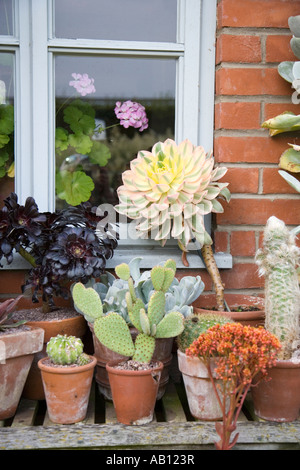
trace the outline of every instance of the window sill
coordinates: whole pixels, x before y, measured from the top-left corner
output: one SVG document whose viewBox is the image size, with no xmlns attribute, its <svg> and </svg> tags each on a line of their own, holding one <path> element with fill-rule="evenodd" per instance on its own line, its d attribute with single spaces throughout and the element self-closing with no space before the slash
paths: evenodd
<svg viewBox="0 0 300 470">
<path fill-rule="evenodd" d="M 124 245 L 117 248 L 112 259 L 107 260 L 106 269 L 112 269 L 117 265 L 124 262 L 127 263 L 134 257 L 141 257 L 142 259 L 140 266 L 143 269 L 149 269 L 165 260 L 171 258 L 176 261 L 177 269 L 204 269 L 205 267 L 203 262 L 197 253 L 189 252 L 187 258 L 189 263 L 188 267 L 184 266 L 181 259 L 181 251 L 176 246 L 164 247 L 150 246 L 146 247 L 126 246 Z M 15 254 L 13 262 L 8 266 L 5 261 L 2 262 L 3 266 L 2 270 L 26 270 L 31 268 L 30 264 L 18 254 Z M 232 268 L 232 255 L 220 252 L 215 254 L 215 259 L 219 269 L 228 269 Z"/>
</svg>

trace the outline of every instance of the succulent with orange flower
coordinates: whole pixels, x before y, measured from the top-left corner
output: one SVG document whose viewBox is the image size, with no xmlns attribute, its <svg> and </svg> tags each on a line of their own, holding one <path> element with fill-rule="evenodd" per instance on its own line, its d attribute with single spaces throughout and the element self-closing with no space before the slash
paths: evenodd
<svg viewBox="0 0 300 470">
<path fill-rule="evenodd" d="M 177 239 L 178 244 L 183 253 L 183 262 L 187 265 L 186 254 L 194 243 L 201 250 L 209 272 L 212 276 L 216 274 L 218 278 L 214 280 L 217 293 L 219 288 L 223 293 L 223 288 L 211 249 L 212 240 L 205 227 L 204 216 L 212 212 L 217 213 L 223 212 L 223 207 L 217 199 L 220 195 L 229 202 L 230 194 L 228 184 L 219 181 L 227 171 L 227 167 L 215 167 L 212 153 L 207 154 L 202 146 L 194 146 L 187 138 L 178 145 L 170 138 L 164 142 L 159 142 L 154 145 L 151 151 L 140 151 L 135 159 L 130 163 L 130 169 L 125 171 L 122 176 L 123 185 L 118 188 L 119 205 L 115 207 L 116 211 L 136 221 L 136 232 L 142 238 L 152 238 L 160 242 L 163 247 L 170 237 Z"/>
</svg>

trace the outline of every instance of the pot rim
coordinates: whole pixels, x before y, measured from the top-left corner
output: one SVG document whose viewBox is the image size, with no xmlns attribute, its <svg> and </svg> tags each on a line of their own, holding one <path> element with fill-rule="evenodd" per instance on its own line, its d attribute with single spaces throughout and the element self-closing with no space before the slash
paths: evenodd
<svg viewBox="0 0 300 470">
<path fill-rule="evenodd" d="M 87 364 L 75 367 L 71 365 L 69 367 L 67 366 L 55 366 L 55 367 L 44 364 L 45 361 L 49 359 L 48 356 L 40 359 L 38 362 L 38 366 L 41 371 L 56 374 L 74 374 L 83 372 L 84 370 L 88 370 L 93 368 L 96 366 L 97 360 L 93 355 L 89 355 L 89 357 L 93 360 Z"/>
<path fill-rule="evenodd" d="M 164 366 L 163 362 L 159 361 L 155 361 L 158 365 L 158 366 L 148 369 L 138 370 L 116 369 L 117 368 L 113 367 L 122 362 L 124 362 L 124 360 L 117 360 L 113 361 L 109 361 L 106 365 L 106 369 L 108 373 L 117 375 L 132 376 L 140 376 L 152 374 L 153 372 L 162 371 L 162 370 Z"/>
<path fill-rule="evenodd" d="M 297 361 L 297 362 L 291 359 L 281 360 L 277 359 L 279 360 L 276 360 L 276 364 L 272 367 L 279 369 L 295 369 L 300 368 L 300 360 Z"/>
</svg>

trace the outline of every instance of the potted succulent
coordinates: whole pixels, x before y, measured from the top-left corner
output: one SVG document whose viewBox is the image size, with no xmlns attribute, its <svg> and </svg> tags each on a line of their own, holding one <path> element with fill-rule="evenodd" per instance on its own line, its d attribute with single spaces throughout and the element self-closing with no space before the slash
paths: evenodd
<svg viewBox="0 0 300 470">
<path fill-rule="evenodd" d="M 56 337 L 52 337 L 48 343 L 46 352 L 48 356 L 39 360 L 38 365 L 41 371 L 48 413 L 51 421 L 55 423 L 64 424 L 72 424 L 84 420 L 87 410 L 94 370 L 96 363 L 96 358 L 83 352 L 83 344 L 80 338 L 64 335 L 57 335 Z"/>
<path fill-rule="evenodd" d="M 86 329 L 86 323 L 83 317 L 72 308 L 66 310 L 57 306 L 54 301 L 55 297 L 69 298 L 69 284 L 73 281 L 87 282 L 91 277 L 96 277 L 105 271 L 106 260 L 112 256 L 117 245 L 116 241 L 109 233 L 109 229 L 103 221 L 105 215 L 98 215 L 97 210 L 88 203 L 75 207 L 69 207 L 52 213 L 40 212 L 34 198 L 28 197 L 24 205 L 20 205 L 16 194 L 12 193 L 9 197 L 4 200 L 4 206 L 0 212 L 0 260 L 6 259 L 7 264 L 11 264 L 15 251 L 28 261 L 31 266 L 26 282 L 22 287 L 23 293 L 28 289 L 32 289 L 32 299 L 33 305 L 38 303 L 38 296 L 41 292 L 42 306 L 18 311 L 18 318 L 25 318 L 30 325 L 42 327 L 45 331 L 45 344 L 44 349 L 40 354 L 45 354 L 46 343 L 51 337 L 61 333 L 82 337 Z M 38 356 L 34 360 L 24 391 L 24 397 L 35 399 L 43 399 L 44 395 L 39 371 L 37 367 Z M 33 380 L 35 385 L 30 385 Z"/>
<path fill-rule="evenodd" d="M 88 282 L 87 286 L 93 288 L 99 295 L 102 302 L 104 315 L 113 311 L 121 315 L 129 326 L 132 334 L 136 336 L 136 330 L 132 324 L 129 316 L 126 299 L 126 295 L 129 287 L 128 280 L 116 277 L 112 273 L 107 272 L 100 276 L 99 282 L 92 280 Z M 169 260 L 164 263 L 164 267 L 169 266 L 174 266 L 174 277 L 168 289 L 165 293 L 165 314 L 174 310 L 182 313 L 184 317 L 190 315 L 193 311 L 191 304 L 202 292 L 204 288 L 204 283 L 199 276 L 185 276 L 179 280 L 175 276 L 176 263 Z M 111 392 L 106 367 L 106 363 L 113 359 L 120 359 L 121 357 L 101 344 L 95 335 L 93 329 L 93 318 L 89 318 L 88 324 L 92 333 L 94 346 L 94 353 L 97 357 L 96 380 L 100 392 L 106 399 L 111 400 Z M 127 268 L 137 296 L 141 299 L 147 311 L 149 302 L 154 291 L 150 270 L 141 273 L 140 268 L 140 263 L 142 258 L 137 257 L 130 261 Z M 162 397 L 169 379 L 169 370 L 173 357 L 172 353 L 173 345 L 173 338 L 156 340 L 156 346 L 154 354 L 154 358 L 163 362 L 164 366 L 160 383 L 157 399 Z M 116 275 L 120 267 L 117 266 L 115 271 Z"/>
<path fill-rule="evenodd" d="M 158 266 L 152 269 L 151 275 L 155 291 L 152 295 L 146 313 L 145 306 L 141 299 L 136 296 L 128 265 L 119 265 L 118 274 L 129 282 L 129 287 L 126 297 L 129 315 L 132 323 L 139 333 L 133 338 L 128 325 L 122 316 L 115 312 L 104 315 L 101 299 L 93 288 L 87 288 L 81 283 L 76 283 L 72 291 L 74 303 L 87 318 L 94 317 L 94 332 L 101 343 L 111 350 L 123 356 L 122 360 L 113 361 L 106 364 L 112 392 L 112 397 L 118 420 L 124 424 L 144 424 L 152 420 L 154 408 L 158 390 L 163 363 L 153 359 L 156 339 L 175 337 L 183 331 L 183 316 L 180 312 L 172 311 L 165 315 L 164 309 L 165 303 L 165 293 L 174 276 L 174 270 L 170 268 L 165 268 Z"/>
<path fill-rule="evenodd" d="M 178 362 L 178 366 L 183 378 L 189 407 L 191 413 L 196 419 L 213 421 L 222 419 L 223 415 L 222 410 L 216 397 L 213 390 L 213 385 L 210 380 L 205 364 L 197 357 L 187 356 L 185 352 L 194 341 L 204 332 L 212 326 L 216 324 L 223 324 L 234 321 L 229 316 L 215 313 L 193 314 L 184 319 L 184 331 L 177 337 L 178 351 L 177 349 Z M 212 369 L 215 367 L 215 364 L 210 364 Z"/>
<path fill-rule="evenodd" d="M 43 346 L 44 330 L 40 328 L 32 327 L 24 324 L 24 321 L 13 322 L 13 314 L 21 297 L 19 297 L 6 300 L 0 303 L 0 421 L 11 417 L 15 414 L 32 361 L 35 353 L 42 350 Z"/>
<path fill-rule="evenodd" d="M 216 430 L 220 439 L 215 444 L 217 450 L 230 450 L 238 440 L 238 433 L 231 437 L 237 426 L 237 420 L 248 392 L 253 383 L 253 379 L 260 375 L 260 380 L 266 377 L 270 368 L 274 365 L 278 351 L 281 346 L 278 338 L 273 335 L 262 327 L 253 327 L 235 322 L 223 324 L 216 324 L 200 335 L 186 350 L 186 355 L 192 358 L 197 358 L 202 361 L 206 368 L 213 387 L 213 391 L 222 411 L 222 421 L 215 423 Z"/>
<path fill-rule="evenodd" d="M 272 421 L 293 421 L 299 417 L 300 401 L 299 391 L 300 387 L 300 331 L 299 319 L 300 297 L 299 283 L 297 273 L 300 257 L 300 250 L 295 241 L 295 234 L 286 227 L 284 222 L 273 216 L 268 219 L 264 232 L 263 247 L 257 252 L 256 259 L 260 274 L 265 277 L 265 307 L 266 313 L 265 328 L 278 337 L 282 345 L 276 364 L 270 372 L 271 381 L 259 383 L 252 391 L 255 411 L 259 417 Z"/>
<path fill-rule="evenodd" d="M 119 204 L 115 208 L 118 213 L 123 214 L 134 220 L 137 236 L 155 239 L 164 247 L 170 237 L 175 238 L 182 253 L 182 263 L 188 267 L 187 252 L 193 250 L 203 259 L 214 286 L 215 294 L 212 302 L 204 307 L 214 307 L 221 312 L 229 311 L 236 304 L 240 305 L 241 300 L 227 302 L 224 296 L 224 286 L 214 256 L 211 237 L 206 230 L 204 222 L 204 215 L 211 213 L 220 213 L 224 210 L 217 198 L 222 198 L 229 202 L 231 197 L 226 182 L 219 182 L 227 172 L 227 167 L 215 166 L 214 158 L 211 153 L 206 154 L 202 146 L 194 146 L 187 138 L 178 145 L 173 140 L 168 139 L 163 142 L 157 142 L 150 151 L 140 151 L 137 156 L 131 163 L 130 169 L 125 171 L 122 176 L 123 184 L 118 189 Z M 258 312 L 254 312 L 253 304 L 250 308 L 250 321 L 255 315 L 260 318 L 256 322 L 261 321 L 262 312 L 261 299 L 255 298 L 247 298 L 243 297 L 242 303 L 247 305 L 251 301 L 259 304 Z M 238 315 L 232 312 L 234 317 L 240 320 L 240 315 L 247 321 L 248 313 L 243 304 L 243 311 Z M 193 305 L 198 308 L 206 301 L 205 296 L 201 296 Z"/>
</svg>

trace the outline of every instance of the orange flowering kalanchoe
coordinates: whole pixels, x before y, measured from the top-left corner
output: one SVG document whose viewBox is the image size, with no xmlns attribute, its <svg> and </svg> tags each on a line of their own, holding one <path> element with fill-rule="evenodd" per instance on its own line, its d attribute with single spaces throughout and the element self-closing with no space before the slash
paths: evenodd
<svg viewBox="0 0 300 470">
<path fill-rule="evenodd" d="M 261 373 L 260 379 L 266 377 L 269 369 L 275 365 L 277 355 L 281 347 L 279 339 L 262 327 L 257 328 L 236 323 L 228 323 L 223 325 L 218 324 L 210 328 L 199 336 L 186 350 L 186 355 L 197 357 L 205 363 L 223 414 L 223 422 L 216 423 L 216 429 L 221 441 L 215 443 L 217 450 L 227 450 L 233 447 L 237 441 L 238 433 L 230 443 L 232 432 L 236 429 L 237 419 L 254 377 Z M 221 383 L 216 384 L 211 368 L 211 358 L 216 358 L 214 372 Z"/>
</svg>

